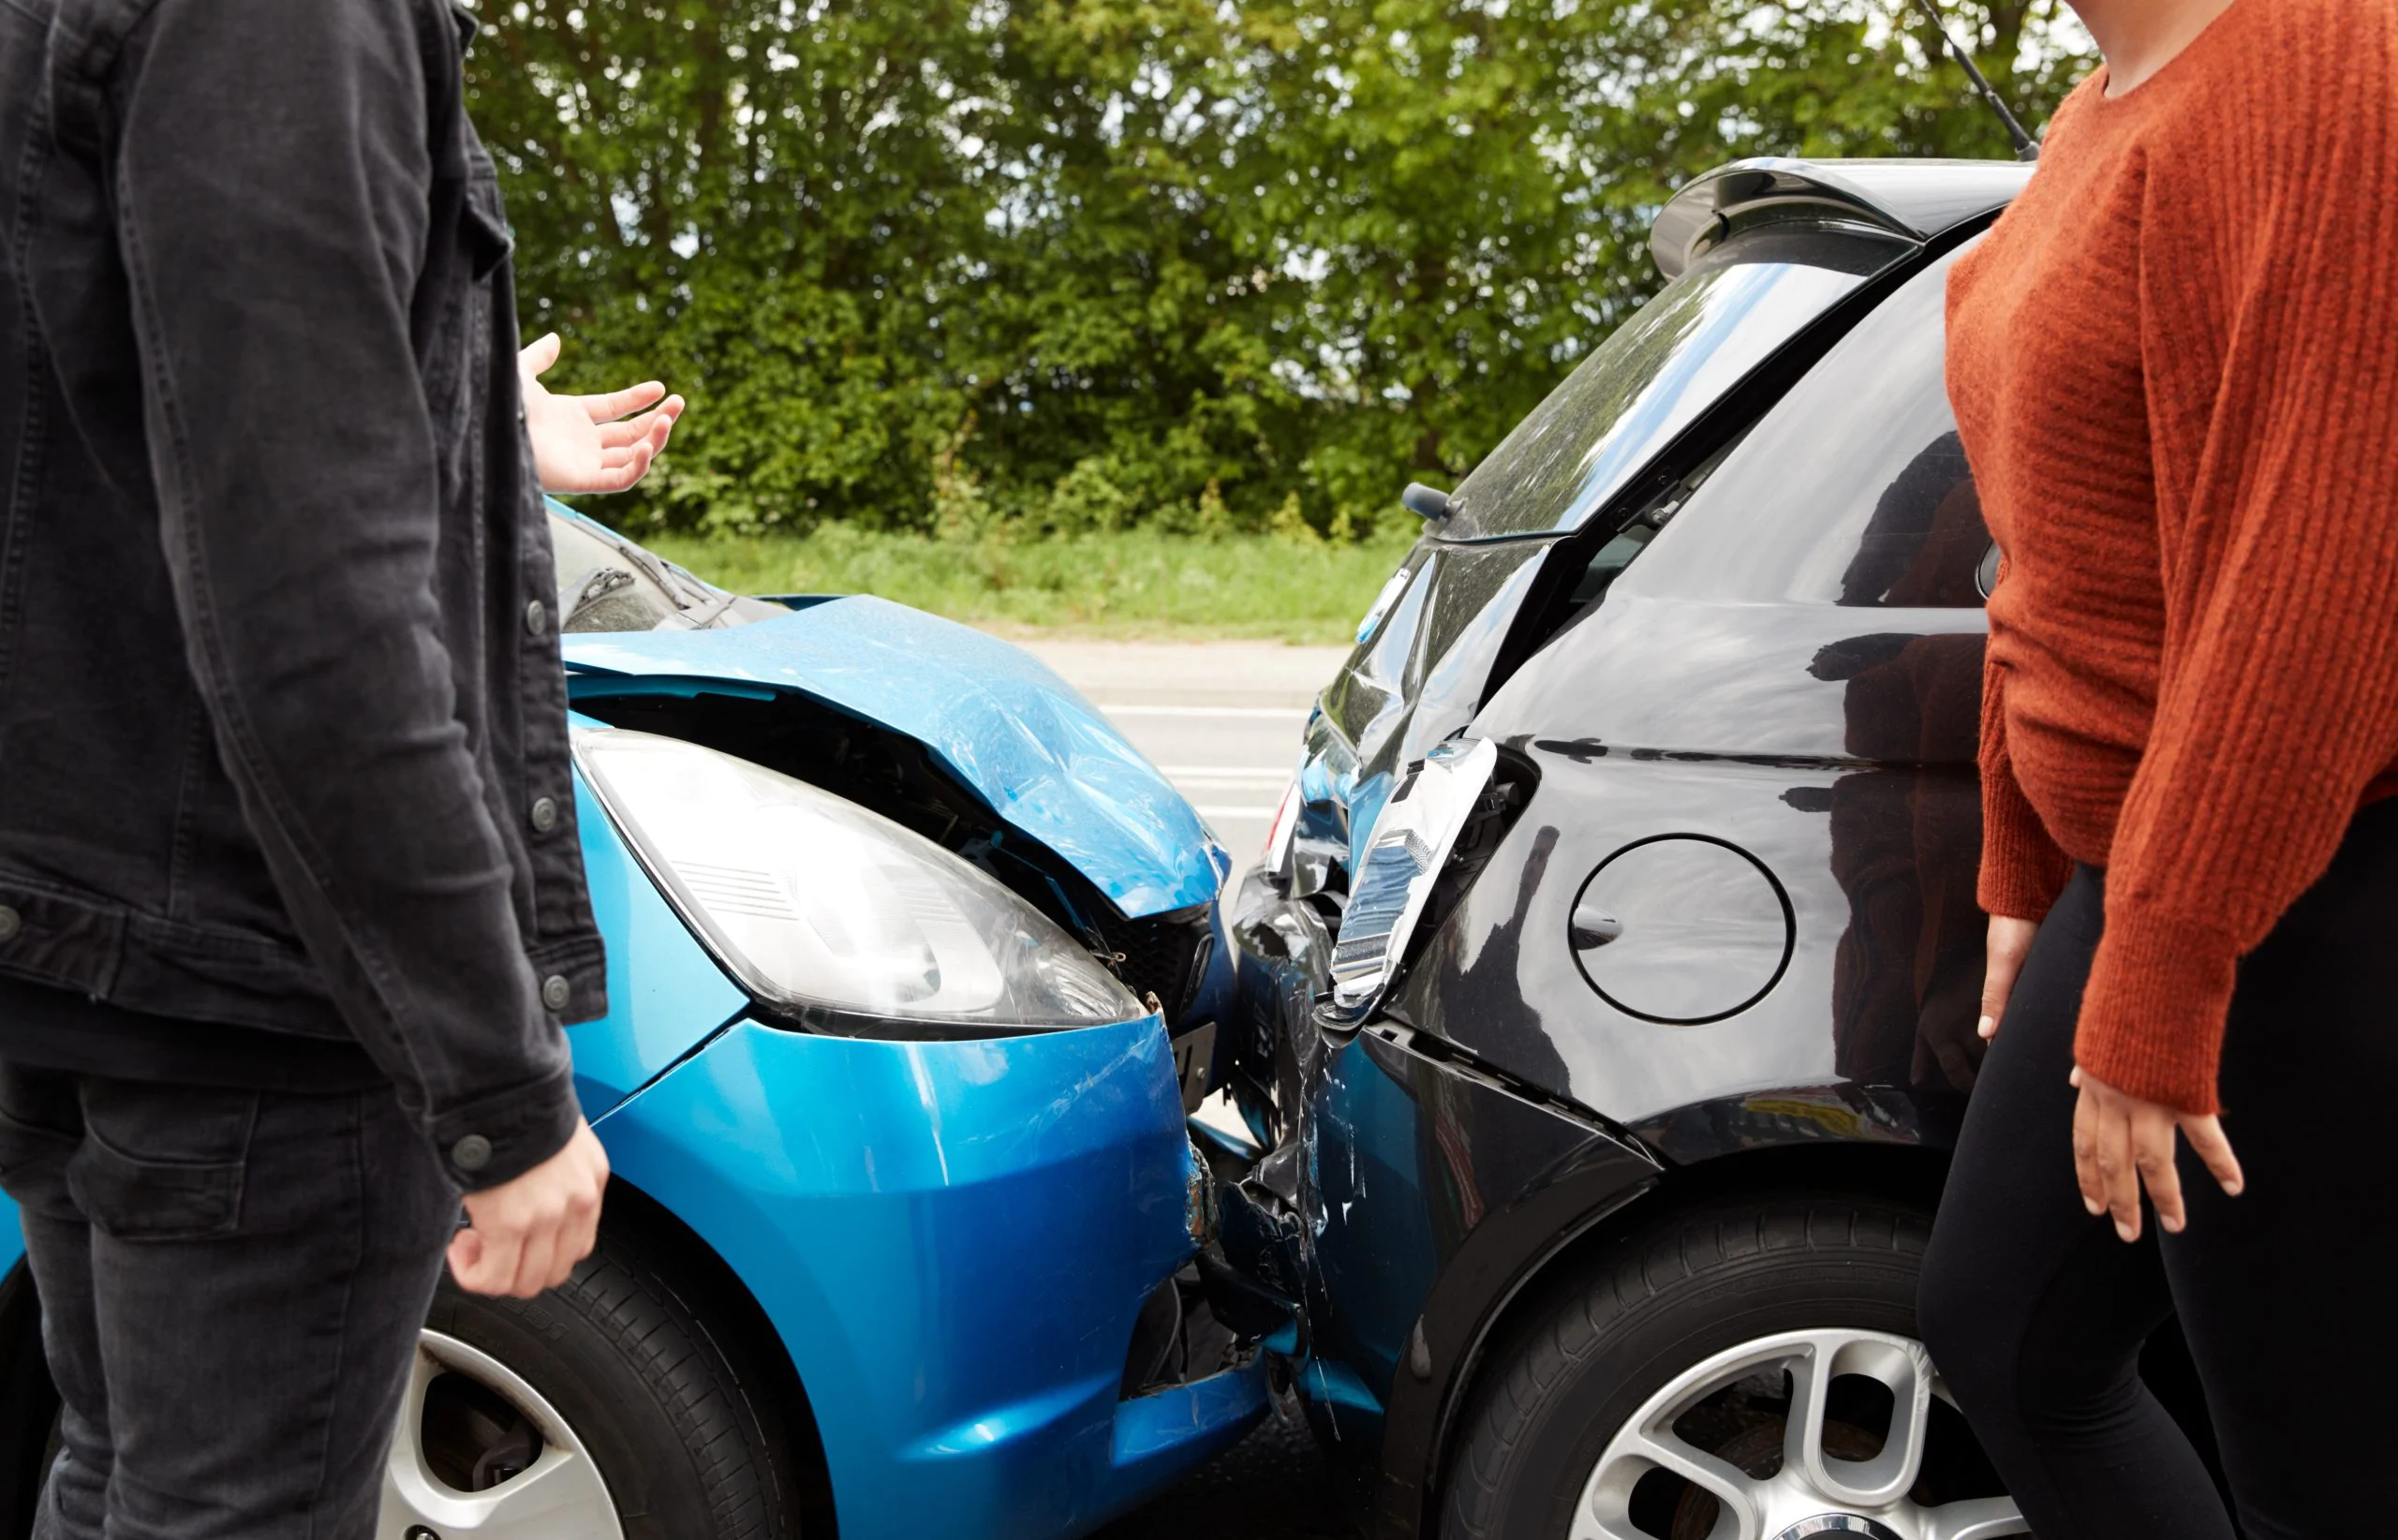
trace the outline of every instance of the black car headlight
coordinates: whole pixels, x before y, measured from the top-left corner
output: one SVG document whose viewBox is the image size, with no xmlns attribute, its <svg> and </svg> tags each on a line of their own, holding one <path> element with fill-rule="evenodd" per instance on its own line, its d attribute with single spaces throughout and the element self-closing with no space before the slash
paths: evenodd
<svg viewBox="0 0 2398 1540">
<path fill-rule="evenodd" d="M 631 730 L 576 731 L 575 757 L 589 784 L 662 893 L 734 979 L 764 1007 L 809 1026 L 848 1034 L 941 1038 L 1096 1026 L 1140 1019 L 1148 1010 L 1067 932 L 984 872 L 899 824 L 807 783 L 696 744 Z"/>
</svg>

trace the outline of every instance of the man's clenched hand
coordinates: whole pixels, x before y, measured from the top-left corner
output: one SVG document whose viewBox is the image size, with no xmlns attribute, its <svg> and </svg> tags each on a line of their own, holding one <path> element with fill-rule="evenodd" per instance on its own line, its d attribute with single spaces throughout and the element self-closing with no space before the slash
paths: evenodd
<svg viewBox="0 0 2398 1540">
<path fill-rule="evenodd" d="M 471 1293 L 530 1297 L 567 1280 L 574 1264 L 592 1251 L 609 1169 L 603 1148 L 586 1123 L 579 1121 L 574 1135 L 555 1156 L 510 1181 L 464 1198 L 470 1227 L 454 1236 L 448 1250 L 449 1265 L 460 1287 Z"/>
</svg>

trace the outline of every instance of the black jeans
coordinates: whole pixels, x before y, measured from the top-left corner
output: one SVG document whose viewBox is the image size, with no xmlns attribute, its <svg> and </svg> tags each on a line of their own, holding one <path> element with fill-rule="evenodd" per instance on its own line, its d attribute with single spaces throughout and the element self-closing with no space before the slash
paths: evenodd
<svg viewBox="0 0 2398 1540">
<path fill-rule="evenodd" d="M 324 1094 L 196 1088 L 0 1065 L 0 1183 L 20 1205 L 52 1371 L 62 1396 L 63 1449 L 52 1470 L 35 1532 L 39 1540 L 367 1539 L 374 1533 L 382 1472 L 418 1336 L 458 1213 L 458 1196 L 422 1134 L 388 1089 Z"/>
<path fill-rule="evenodd" d="M 2331 867 L 2241 967 L 2220 1069 L 2224 1125 L 2247 1178 L 2243 1196 L 2227 1198 L 2184 1146 L 2179 1164 L 2189 1222 L 2181 1236 L 2161 1236 L 2151 1209 L 2133 1246 L 2082 1207 L 2071 1167 L 2072 1044 L 2081 991 L 2103 925 L 2103 877 L 2082 867 L 2041 926 L 1974 1092 L 1925 1264 L 1919 1315 L 1932 1357 L 2041 1540 L 2230 1540 L 2234 1525 L 2197 1453 L 2137 1372 L 2142 1342 L 2175 1311 L 2189 1341 L 2245 1540 L 2340 1540 L 2391 1532 L 2387 1459 L 2398 1444 L 2398 1294 L 2397 1122 L 2390 1113 L 2398 1063 L 2398 807 L 2385 802 L 2360 813 Z"/>
</svg>

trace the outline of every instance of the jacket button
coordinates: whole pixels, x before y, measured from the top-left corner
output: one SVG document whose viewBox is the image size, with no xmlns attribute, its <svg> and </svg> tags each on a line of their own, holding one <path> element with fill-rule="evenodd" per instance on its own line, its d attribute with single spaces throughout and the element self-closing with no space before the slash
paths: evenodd
<svg viewBox="0 0 2398 1540">
<path fill-rule="evenodd" d="M 541 999 L 550 1011 L 562 1011 L 568 1005 L 570 996 L 570 984 L 563 975 L 553 975 L 543 981 L 541 987 Z"/>
<path fill-rule="evenodd" d="M 0 942 L 9 941 L 18 934 L 22 926 L 21 915 L 12 908 L 0 904 Z"/>
<path fill-rule="evenodd" d="M 538 638 L 546 633 L 549 622 L 548 607 L 542 600 L 535 600 L 526 607 L 525 623 L 528 635 Z"/>
<path fill-rule="evenodd" d="M 490 1162 L 493 1152 L 491 1142 L 484 1136 L 478 1133 L 471 1133 L 458 1139 L 451 1148 L 451 1158 L 453 1164 L 462 1171 L 472 1173 L 483 1169 Z"/>
<path fill-rule="evenodd" d="M 529 808 L 529 820 L 531 826 L 536 832 L 546 834 L 555 828 L 558 821 L 557 806 L 554 799 L 544 796 L 536 799 Z"/>
</svg>

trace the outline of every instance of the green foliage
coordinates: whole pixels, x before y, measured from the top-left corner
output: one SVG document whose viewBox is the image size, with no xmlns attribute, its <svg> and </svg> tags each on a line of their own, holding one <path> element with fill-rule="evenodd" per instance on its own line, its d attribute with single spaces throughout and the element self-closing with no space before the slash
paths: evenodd
<svg viewBox="0 0 2398 1540">
<path fill-rule="evenodd" d="M 526 333 L 563 331 L 569 387 L 664 377 L 693 402 L 674 449 L 640 492 L 604 511 L 626 526 L 753 533 L 840 522 L 984 540 L 999 530 L 1098 534 L 1135 526 L 1208 535 L 1300 528 L 1354 539 L 1412 525 L 1394 501 L 1410 478 L 1453 484 L 1654 286 L 1646 225 L 1671 187 L 1713 164 L 1746 154 L 2006 155 L 2006 137 L 1919 20 L 1893 0 L 1832 0 L 1804 8 L 1719 0 L 491 0 L 471 63 L 471 109 L 500 163 L 516 230 Z M 2050 0 L 1975 0 L 1947 8 L 2002 93 L 2036 126 L 2087 63 L 2086 41 Z"/>
<path fill-rule="evenodd" d="M 807 534 L 650 536 L 658 552 L 729 588 L 748 592 L 864 592 L 985 627 L 1119 636 L 1192 639 L 1251 636 L 1296 643 L 1347 643 L 1362 615 L 1405 555 L 1406 542 L 1377 539 L 1358 543 L 1259 535 L 1207 539 L 1146 529 L 1016 540 L 998 537 L 966 540 L 826 522 Z"/>
</svg>

